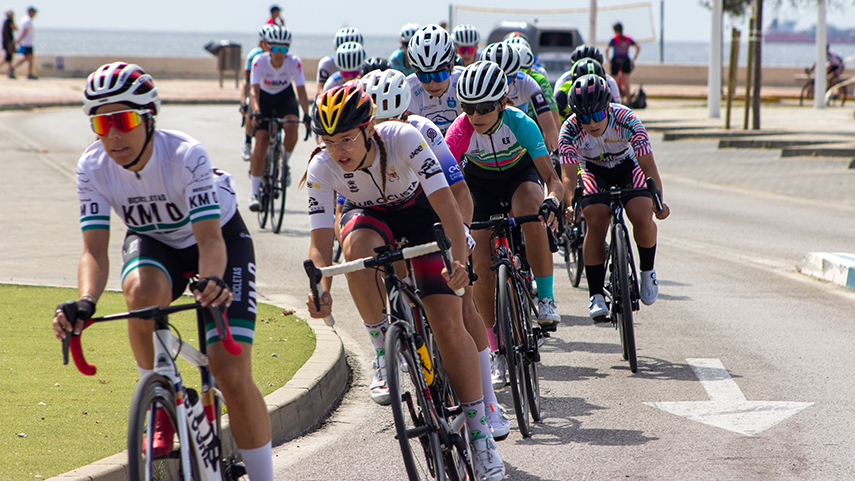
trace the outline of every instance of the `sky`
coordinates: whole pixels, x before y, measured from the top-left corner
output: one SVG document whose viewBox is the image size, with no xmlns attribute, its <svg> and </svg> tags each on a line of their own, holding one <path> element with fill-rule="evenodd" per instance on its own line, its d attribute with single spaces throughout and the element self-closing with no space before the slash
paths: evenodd
<svg viewBox="0 0 855 481">
<path fill-rule="evenodd" d="M 0 7 L 15 9 L 17 22 L 21 21 L 29 4 L 39 9 L 34 26 L 90 30 L 152 30 L 210 32 L 256 31 L 267 19 L 271 0 L 31 0 L 0 0 Z M 401 25 L 408 22 L 429 23 L 448 18 L 449 4 L 441 2 L 415 2 L 396 0 L 373 0 L 358 2 L 343 0 L 322 0 L 316 4 L 310 1 L 275 0 L 281 6 L 289 28 L 296 33 L 332 34 L 343 26 L 355 26 L 368 35 L 397 35 Z M 711 13 L 695 0 L 649 0 L 652 5 L 656 33 L 660 30 L 660 2 L 664 2 L 664 36 L 666 40 L 709 42 Z M 816 9 L 786 7 L 780 14 L 780 18 L 798 20 L 797 28 L 806 28 L 816 21 Z M 829 22 L 839 27 L 855 28 L 855 5 L 843 10 L 831 10 L 828 14 Z M 591 0 L 538 0 L 536 8 L 588 8 Z M 514 8 L 532 4 L 518 0 L 465 0 L 466 5 Z M 621 5 L 645 0 L 598 0 L 598 6 Z M 766 25 L 776 14 L 768 0 L 764 15 Z M 734 24 L 744 27 L 746 22 L 725 20 L 725 32 Z M 579 26 L 583 35 L 587 35 L 587 26 Z"/>
</svg>

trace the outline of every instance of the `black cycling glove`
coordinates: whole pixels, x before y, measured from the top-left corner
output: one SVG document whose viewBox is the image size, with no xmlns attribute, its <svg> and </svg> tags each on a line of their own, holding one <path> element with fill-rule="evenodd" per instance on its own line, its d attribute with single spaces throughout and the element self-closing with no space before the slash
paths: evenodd
<svg viewBox="0 0 855 481">
<path fill-rule="evenodd" d="M 81 299 L 77 301 L 68 301 L 75 304 L 76 315 L 76 319 L 69 319 L 67 320 L 73 324 L 78 319 L 83 321 L 90 319 L 94 314 L 96 310 L 96 303 L 88 299 Z M 65 307 L 67 303 L 62 303 L 57 305 L 56 312 L 61 311 Z"/>
</svg>

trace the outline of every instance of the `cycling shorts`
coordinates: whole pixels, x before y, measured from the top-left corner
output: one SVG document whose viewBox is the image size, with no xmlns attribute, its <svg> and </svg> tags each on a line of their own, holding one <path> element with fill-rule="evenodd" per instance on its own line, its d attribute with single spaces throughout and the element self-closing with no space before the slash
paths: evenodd
<svg viewBox="0 0 855 481">
<path fill-rule="evenodd" d="M 396 211 L 389 211 L 357 207 L 346 201 L 340 221 L 342 241 L 355 229 L 371 229 L 379 234 L 385 244 L 396 246 L 396 240 L 406 239 L 406 245 L 413 246 L 434 241 L 433 224 L 439 220 L 434 211 L 417 203 Z M 454 294 L 441 276 L 441 272 L 444 267 L 440 253 L 436 252 L 431 254 L 410 259 L 418 287 L 425 297 L 436 294 Z"/>
<path fill-rule="evenodd" d="M 525 182 L 533 182 L 542 186 L 543 182 L 534 162 L 528 162 L 503 172 L 503 178 L 496 178 L 491 171 L 490 178 L 480 177 L 475 169 L 488 172 L 472 163 L 467 163 L 463 170 L 464 176 L 474 202 L 473 222 L 487 221 L 491 215 L 499 214 L 507 211 L 502 203 L 510 204 L 514 194 L 518 187 Z"/>
<path fill-rule="evenodd" d="M 254 328 L 257 309 L 256 304 L 255 277 L 256 271 L 253 242 L 241 216 L 237 212 L 222 228 L 228 259 L 223 279 L 232 292 L 233 299 L 227 313 L 232 334 L 235 340 L 252 344 L 254 336 Z M 183 294 L 189 282 L 189 278 L 197 273 L 199 254 L 197 244 L 180 250 L 171 247 L 149 236 L 128 230 L 123 247 L 123 259 L 122 282 L 131 271 L 142 266 L 154 267 L 163 271 L 169 280 L 171 288 L 171 296 L 173 301 Z M 215 326 L 212 321 L 206 327 L 206 339 L 208 345 L 219 340 Z"/>
<path fill-rule="evenodd" d="M 609 190 L 613 187 L 621 189 L 639 188 L 645 186 L 645 176 L 639 165 L 634 160 L 624 160 L 612 168 L 608 168 L 590 163 L 581 172 L 583 187 L 583 196 L 580 202 L 582 209 L 592 204 L 610 204 Z M 623 195 L 621 200 L 625 203 L 636 197 L 651 197 L 647 191 L 640 191 Z"/>
<path fill-rule="evenodd" d="M 298 118 L 299 110 L 299 104 L 294 91 L 293 84 L 280 93 L 273 95 L 269 94 L 262 90 L 260 91 L 259 104 L 262 118 L 281 117 L 288 115 L 292 115 Z M 263 120 L 258 128 L 262 130 L 268 130 L 269 122 Z"/>
<path fill-rule="evenodd" d="M 628 74 L 632 72 L 633 68 L 633 62 L 627 57 L 616 57 L 610 60 L 610 74 L 613 76 L 617 76 L 621 72 Z"/>
</svg>

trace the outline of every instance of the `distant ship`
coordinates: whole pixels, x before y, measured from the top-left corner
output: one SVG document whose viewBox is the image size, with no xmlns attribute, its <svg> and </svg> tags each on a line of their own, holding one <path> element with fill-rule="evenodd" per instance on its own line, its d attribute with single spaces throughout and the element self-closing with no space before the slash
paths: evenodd
<svg viewBox="0 0 855 481">
<path fill-rule="evenodd" d="M 764 34 L 765 41 L 770 42 L 803 43 L 814 43 L 816 34 L 816 26 L 814 25 L 807 29 L 801 30 L 795 30 L 796 21 L 792 20 L 779 21 L 776 17 L 771 23 Z M 829 44 L 840 43 L 855 43 L 855 29 L 840 29 L 828 24 L 827 27 L 827 40 Z"/>
</svg>

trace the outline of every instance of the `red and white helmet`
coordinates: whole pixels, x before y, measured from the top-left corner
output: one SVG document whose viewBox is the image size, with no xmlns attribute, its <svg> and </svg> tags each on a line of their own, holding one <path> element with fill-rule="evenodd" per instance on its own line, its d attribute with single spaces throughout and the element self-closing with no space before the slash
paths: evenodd
<svg viewBox="0 0 855 481">
<path fill-rule="evenodd" d="M 144 72 L 138 65 L 121 62 L 114 62 L 100 67 L 94 72 L 88 76 L 83 96 L 84 108 L 85 115 L 91 115 L 96 108 L 102 105 L 114 103 L 124 103 L 140 109 L 147 109 L 152 110 L 154 115 L 158 114 L 161 104 L 157 90 L 153 83 L 152 77 Z"/>
</svg>

